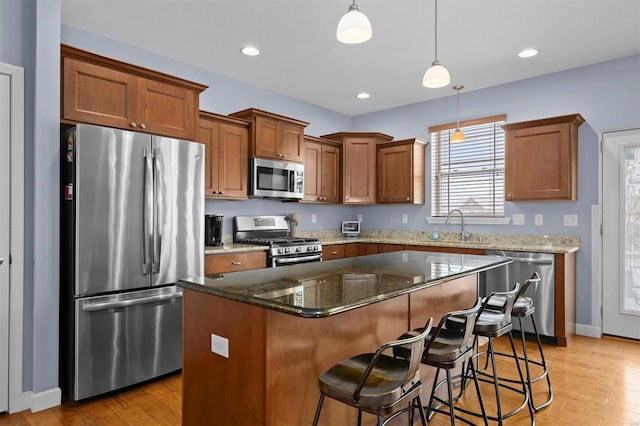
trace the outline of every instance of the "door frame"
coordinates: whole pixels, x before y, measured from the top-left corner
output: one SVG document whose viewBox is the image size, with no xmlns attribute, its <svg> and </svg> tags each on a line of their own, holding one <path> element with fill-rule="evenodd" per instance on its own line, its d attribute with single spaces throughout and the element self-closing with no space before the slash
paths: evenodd
<svg viewBox="0 0 640 426">
<path fill-rule="evenodd" d="M 11 78 L 11 97 L 10 102 L 11 119 L 10 142 L 10 195 L 11 199 L 10 224 L 10 275 L 9 324 L 9 412 L 13 413 L 29 408 L 29 403 L 23 392 L 23 322 L 24 262 L 24 71 L 22 67 L 0 63 L 0 73 L 7 75 Z"/>
</svg>

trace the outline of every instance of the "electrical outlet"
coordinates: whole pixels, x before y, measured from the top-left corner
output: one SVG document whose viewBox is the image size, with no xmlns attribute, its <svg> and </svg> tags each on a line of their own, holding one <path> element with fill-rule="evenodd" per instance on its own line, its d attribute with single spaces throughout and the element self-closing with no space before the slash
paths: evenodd
<svg viewBox="0 0 640 426">
<path fill-rule="evenodd" d="M 512 217 L 512 221 L 513 225 L 524 225 L 525 223 L 525 216 L 522 214 L 513 214 Z"/>
<path fill-rule="evenodd" d="M 408 261 L 408 254 L 406 253 L 402 253 L 402 261 L 403 263 L 407 263 Z"/>
<path fill-rule="evenodd" d="M 317 218 L 316 214 L 312 214 L 311 217 L 311 221 L 312 223 L 316 223 L 317 222 Z"/>
<path fill-rule="evenodd" d="M 578 226 L 578 216 L 574 214 L 575 215 L 564 215 L 564 226 L 570 226 L 574 227 Z"/>
<path fill-rule="evenodd" d="M 535 225 L 539 226 L 543 225 L 543 215 L 541 214 L 535 214 Z"/>
<path fill-rule="evenodd" d="M 228 339 L 211 333 L 211 350 L 212 352 L 229 359 L 229 343 Z"/>
<path fill-rule="evenodd" d="M 363 216 L 362 214 L 358 214 L 357 216 L 357 220 L 358 222 L 362 222 L 363 220 Z"/>
<path fill-rule="evenodd" d="M 402 222 L 403 224 L 407 224 L 408 222 L 408 215 L 406 214 L 402 214 Z"/>
</svg>

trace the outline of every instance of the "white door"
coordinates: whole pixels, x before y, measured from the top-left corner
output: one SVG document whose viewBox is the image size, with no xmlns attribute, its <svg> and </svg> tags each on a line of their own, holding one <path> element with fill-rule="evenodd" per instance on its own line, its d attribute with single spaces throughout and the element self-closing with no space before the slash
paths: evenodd
<svg viewBox="0 0 640 426">
<path fill-rule="evenodd" d="M 603 279 L 603 333 L 636 339 L 640 339 L 640 129 L 607 133 L 603 135 Z"/>
<path fill-rule="evenodd" d="M 10 236 L 10 198 L 9 194 L 10 178 L 10 135 L 11 123 L 10 118 L 11 96 L 11 77 L 5 74 L 0 73 L 0 412 L 8 411 L 9 380 L 8 376 L 9 370 L 8 364 L 9 360 L 9 258 Z"/>
</svg>

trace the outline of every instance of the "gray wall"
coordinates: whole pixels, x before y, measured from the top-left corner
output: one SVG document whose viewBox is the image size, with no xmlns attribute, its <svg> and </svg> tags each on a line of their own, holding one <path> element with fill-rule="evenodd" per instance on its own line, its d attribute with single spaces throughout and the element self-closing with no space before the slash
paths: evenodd
<svg viewBox="0 0 640 426">
<path fill-rule="evenodd" d="M 0 61 L 23 67 L 25 78 L 25 120 L 24 147 L 25 169 L 24 290 L 24 326 L 23 389 L 40 392 L 56 388 L 58 384 L 58 310 L 59 190 L 58 186 L 59 176 L 59 55 L 60 33 L 60 0 L 1 0 L 0 5 Z"/>
<path fill-rule="evenodd" d="M 0 61 L 24 67 L 26 91 L 25 120 L 25 230 L 24 389 L 38 392 L 55 388 L 57 384 L 58 264 L 58 185 L 59 61 L 59 42 L 210 85 L 201 98 L 201 109 L 227 114 L 248 107 L 256 107 L 311 122 L 307 134 L 318 135 L 337 131 L 360 130 L 380 131 L 399 138 L 426 137 L 428 125 L 454 121 L 455 117 L 455 98 L 451 97 L 353 118 L 184 64 L 70 27 L 60 27 L 60 0 L 0 0 Z M 461 92 L 461 119 L 507 112 L 509 122 L 580 112 L 587 120 L 580 128 L 579 181 L 579 200 L 574 202 L 528 203 L 507 203 L 507 214 L 522 213 L 526 215 L 526 226 L 472 226 L 471 232 L 574 234 L 582 236 L 582 248 L 578 255 L 578 323 L 599 325 L 599 320 L 591 318 L 591 205 L 597 204 L 598 133 L 603 130 L 640 127 L 640 55 L 473 92 Z M 244 202 L 207 201 L 206 212 L 226 215 L 225 232 L 230 232 L 230 218 L 238 214 L 299 212 L 302 217 L 301 229 L 337 228 L 339 221 L 363 213 L 365 228 L 409 229 L 416 230 L 429 229 L 423 218 L 429 214 L 429 206 L 380 206 L 374 207 L 312 206 L 257 200 Z M 579 226 L 575 229 L 562 227 L 562 214 L 575 213 L 579 215 Z M 545 214 L 545 227 L 531 226 L 535 212 Z M 404 213 L 409 215 L 409 224 L 401 225 L 399 216 Z M 311 224 L 310 216 L 315 212 L 319 223 Z M 612 74 L 616 78 L 602 78 Z"/>
</svg>

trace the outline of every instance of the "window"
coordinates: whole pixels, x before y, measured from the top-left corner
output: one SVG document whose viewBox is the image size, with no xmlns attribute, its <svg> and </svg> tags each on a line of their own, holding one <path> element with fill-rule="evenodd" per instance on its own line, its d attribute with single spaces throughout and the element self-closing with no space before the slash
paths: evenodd
<svg viewBox="0 0 640 426">
<path fill-rule="evenodd" d="M 431 216 L 446 216 L 451 209 L 459 208 L 468 217 L 504 217 L 504 132 L 500 126 L 506 119 L 506 114 L 480 119 L 460 122 L 460 128 L 466 136 L 466 142 L 450 144 L 449 139 L 455 130 L 456 123 L 430 127 L 432 146 L 432 191 Z"/>
</svg>

